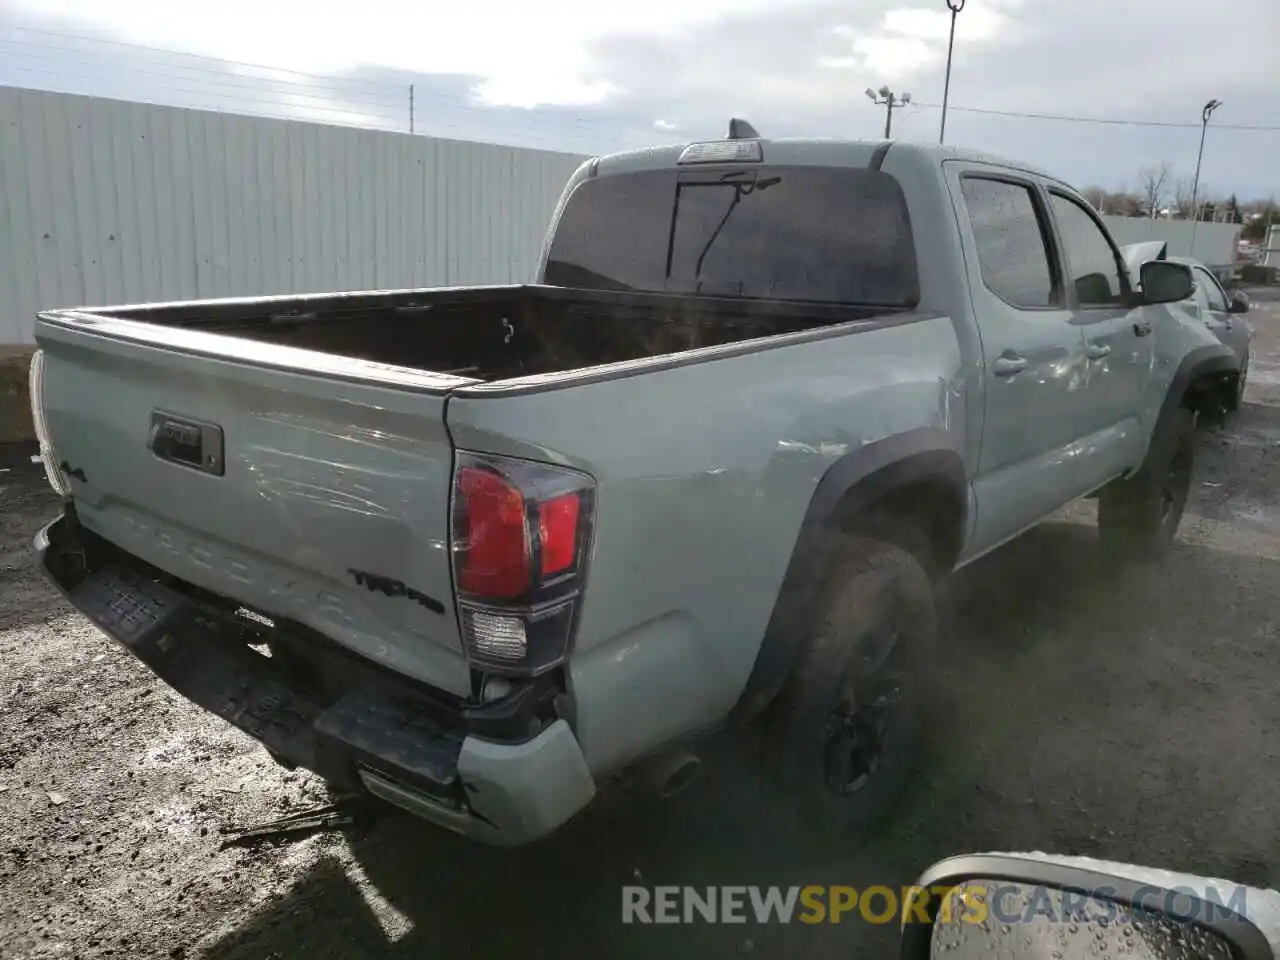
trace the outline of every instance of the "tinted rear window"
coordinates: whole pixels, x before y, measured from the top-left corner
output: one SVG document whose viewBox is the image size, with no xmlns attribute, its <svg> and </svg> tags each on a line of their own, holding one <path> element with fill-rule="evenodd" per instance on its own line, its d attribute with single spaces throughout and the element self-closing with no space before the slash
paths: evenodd
<svg viewBox="0 0 1280 960">
<path fill-rule="evenodd" d="M 567 203 L 551 247 L 545 283 L 580 287 L 915 307 L 919 296 L 914 246 L 905 201 L 897 181 L 884 172 L 861 169 L 802 167 L 773 167 L 746 171 L 684 172 L 667 170 L 589 179 L 578 186 Z"/>
</svg>

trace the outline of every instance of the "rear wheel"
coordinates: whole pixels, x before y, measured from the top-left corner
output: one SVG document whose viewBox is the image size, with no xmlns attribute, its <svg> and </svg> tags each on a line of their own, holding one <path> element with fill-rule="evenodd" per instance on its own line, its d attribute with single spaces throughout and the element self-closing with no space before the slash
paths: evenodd
<svg viewBox="0 0 1280 960">
<path fill-rule="evenodd" d="M 784 689 L 766 713 L 764 755 L 768 783 L 806 822 L 827 832 L 866 827 L 894 809 L 915 762 L 920 736 L 920 709 L 928 695 L 926 687 L 936 634 L 936 617 L 931 579 L 916 557 L 896 545 L 862 537 L 842 539 L 814 621 L 808 644 Z"/>
<path fill-rule="evenodd" d="M 1175 536 L 1189 496 L 1195 449 L 1195 413 L 1188 408 L 1179 408 L 1153 439 L 1146 463 L 1134 477 L 1108 486 L 1099 496 L 1098 523 L 1100 537 L 1108 553 L 1121 560 L 1157 558 L 1165 552 Z"/>
</svg>

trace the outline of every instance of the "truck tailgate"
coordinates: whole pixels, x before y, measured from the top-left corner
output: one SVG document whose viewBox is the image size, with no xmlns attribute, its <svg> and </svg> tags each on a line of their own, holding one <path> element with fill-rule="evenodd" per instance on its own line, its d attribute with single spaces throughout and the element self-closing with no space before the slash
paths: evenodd
<svg viewBox="0 0 1280 960">
<path fill-rule="evenodd" d="M 448 533 L 452 451 L 443 416 L 448 390 L 464 380 L 186 331 L 82 315 L 80 319 L 42 317 L 36 335 L 43 352 L 43 410 L 57 458 L 71 479 L 79 518 L 87 528 L 168 573 L 238 602 L 258 614 L 300 623 L 373 660 L 458 695 L 468 693 L 469 680 L 452 599 Z"/>
</svg>

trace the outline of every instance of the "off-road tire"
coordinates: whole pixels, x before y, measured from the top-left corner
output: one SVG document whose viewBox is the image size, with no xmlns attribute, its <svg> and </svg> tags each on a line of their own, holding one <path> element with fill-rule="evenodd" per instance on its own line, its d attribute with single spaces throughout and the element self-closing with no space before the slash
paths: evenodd
<svg viewBox="0 0 1280 960">
<path fill-rule="evenodd" d="M 928 698 L 937 627 L 933 585 L 924 567 L 911 553 L 898 546 L 861 536 L 841 536 L 835 547 L 807 641 L 783 689 L 763 716 L 762 757 L 767 788 L 807 824 L 827 834 L 868 828 L 895 808 L 916 761 L 921 733 L 921 708 Z M 893 704 L 878 763 L 859 788 L 844 795 L 829 780 L 841 754 L 835 742 L 833 713 L 858 712 L 838 709 L 849 687 L 860 688 L 869 655 L 886 629 L 898 632 L 890 673 L 900 673 L 900 699 Z"/>
<path fill-rule="evenodd" d="M 1154 437 L 1145 464 L 1133 477 L 1110 485 L 1100 493 L 1098 505 L 1098 528 L 1103 547 L 1109 558 L 1125 561 L 1157 559 L 1165 553 L 1174 538 L 1188 499 L 1194 462 L 1196 416 L 1192 410 L 1180 406 Z"/>
</svg>

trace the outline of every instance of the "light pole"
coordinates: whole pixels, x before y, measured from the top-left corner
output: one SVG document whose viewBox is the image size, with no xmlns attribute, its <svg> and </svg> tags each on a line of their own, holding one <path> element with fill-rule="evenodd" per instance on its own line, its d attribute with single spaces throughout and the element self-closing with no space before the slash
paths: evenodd
<svg viewBox="0 0 1280 960">
<path fill-rule="evenodd" d="M 956 20 L 958 13 L 963 10 L 966 0 L 945 0 L 947 6 L 951 13 L 951 19 L 942 107 L 939 138 L 940 145 L 944 142 L 952 63 L 952 56 L 955 36 Z"/>
<path fill-rule="evenodd" d="M 1197 207 L 1198 189 L 1207 125 L 1214 110 L 1221 106 L 1222 102 L 1216 99 L 1212 99 L 1205 104 L 1202 110 L 1202 129 L 1193 183 L 1193 190 L 1190 207 L 1190 213 L 1193 219 L 1193 225 L 1190 246 L 1190 255 L 1194 256 L 1194 247 L 1199 216 Z"/>
<path fill-rule="evenodd" d="M 886 86 L 881 87 L 878 91 L 874 91 L 870 88 L 866 89 L 865 93 L 876 105 L 886 105 L 885 139 L 891 139 L 892 112 L 895 107 L 908 105 L 911 101 L 911 93 L 905 93 L 898 97 Z"/>
</svg>

